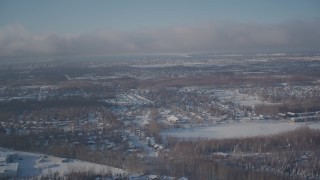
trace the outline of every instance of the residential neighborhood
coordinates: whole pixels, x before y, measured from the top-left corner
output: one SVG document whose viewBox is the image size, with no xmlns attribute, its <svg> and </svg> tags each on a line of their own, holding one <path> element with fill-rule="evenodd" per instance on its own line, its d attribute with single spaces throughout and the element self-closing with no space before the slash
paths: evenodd
<svg viewBox="0 0 320 180">
<path fill-rule="evenodd" d="M 182 140 L 188 142 L 195 138 L 200 144 L 204 141 L 242 137 L 246 138 L 267 137 L 308 127 L 311 132 L 320 128 L 320 108 L 319 103 L 320 87 L 318 75 L 319 65 L 318 55 L 288 55 L 279 56 L 263 56 L 264 61 L 253 60 L 263 58 L 258 55 L 237 56 L 221 62 L 222 56 L 170 56 L 142 57 L 138 59 L 118 61 L 82 61 L 76 66 L 54 61 L 45 63 L 39 62 L 26 67 L 23 61 L 14 66 L 9 62 L 1 64 L 1 77 L 8 77 L 10 71 L 10 79 L 2 78 L 0 92 L 0 131 L 1 137 L 0 146 L 14 150 L 38 152 L 66 159 L 76 159 L 110 166 L 122 169 L 135 177 L 146 178 L 150 175 L 157 177 L 186 177 L 186 170 L 178 169 L 182 166 L 177 154 L 184 145 Z M 259 152 L 242 152 L 248 147 L 242 147 L 241 156 L 234 154 L 232 150 L 236 145 L 231 146 L 227 145 L 225 149 L 207 150 L 201 156 L 218 164 L 222 162 L 233 168 L 234 158 L 240 158 L 246 169 L 253 169 L 245 158 L 249 156 L 257 158 L 254 154 Z M 1 177 L 22 177 L 18 159 L 11 162 L 5 154 L 1 156 Z M 317 151 L 313 151 L 307 163 L 315 163 Z M 292 142 L 281 142 L 281 147 L 291 147 Z M 164 163 L 177 168 L 172 173 Z M 299 172 L 294 172 L 294 176 L 305 177 Z M 274 174 L 286 176 L 283 170 Z M 269 156 L 262 153 L 261 157 L 266 158 L 270 161 Z M 310 173 L 313 178 L 319 175 Z M 301 61 L 298 57 L 309 59 Z M 303 152 L 311 150 L 306 148 Z M 269 171 L 275 171 L 268 167 Z"/>
</svg>

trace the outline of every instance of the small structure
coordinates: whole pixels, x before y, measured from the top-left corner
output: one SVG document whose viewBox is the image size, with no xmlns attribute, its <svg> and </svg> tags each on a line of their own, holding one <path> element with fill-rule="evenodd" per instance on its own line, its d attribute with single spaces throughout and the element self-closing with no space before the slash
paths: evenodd
<svg viewBox="0 0 320 180">
<path fill-rule="evenodd" d="M 294 122 L 303 122 L 310 121 L 314 121 L 318 120 L 318 117 L 314 116 L 305 116 L 301 117 L 292 117 L 290 120 Z"/>
<path fill-rule="evenodd" d="M 291 112 L 287 112 L 287 115 L 290 117 L 296 117 L 296 113 Z"/>
<path fill-rule="evenodd" d="M 157 175 L 148 175 L 147 180 L 158 180 L 159 178 L 159 176 Z"/>
<path fill-rule="evenodd" d="M 17 154 L 13 152 L 4 151 L 0 151 L 0 157 L 6 157 L 6 162 L 11 162 L 15 159 L 17 158 Z"/>
<path fill-rule="evenodd" d="M 0 179 L 10 178 L 14 178 L 17 177 L 18 170 L 19 166 L 19 163 L 10 163 L 15 159 L 17 158 L 17 154 L 13 152 L 4 151 L 0 151 Z"/>
<path fill-rule="evenodd" d="M 216 152 L 212 153 L 209 157 L 211 160 L 216 159 L 225 159 L 229 157 L 230 155 L 228 153 L 220 152 Z"/>
<path fill-rule="evenodd" d="M 19 163 L 6 163 L 4 164 L 0 164 L 0 179 L 8 178 L 12 178 L 17 177 L 18 170 L 19 166 Z"/>
<path fill-rule="evenodd" d="M 182 177 L 177 180 L 188 180 L 188 178 L 184 177 Z"/>
<path fill-rule="evenodd" d="M 146 138 L 148 142 L 148 145 L 154 146 L 155 144 L 155 139 L 152 137 L 148 137 Z"/>
<path fill-rule="evenodd" d="M 286 114 L 282 113 L 278 113 L 278 116 L 282 118 L 286 118 L 288 116 Z"/>
<path fill-rule="evenodd" d="M 179 123 L 179 118 L 175 117 L 177 116 L 171 115 L 173 116 L 169 116 L 167 119 L 170 123 L 175 124 Z"/>
<path fill-rule="evenodd" d="M 61 162 L 63 163 L 67 163 L 73 161 L 71 159 L 65 158 L 67 159 L 62 159 Z"/>
<path fill-rule="evenodd" d="M 7 161 L 7 156 L 0 156 L 0 164 L 7 163 L 8 159 Z"/>
</svg>

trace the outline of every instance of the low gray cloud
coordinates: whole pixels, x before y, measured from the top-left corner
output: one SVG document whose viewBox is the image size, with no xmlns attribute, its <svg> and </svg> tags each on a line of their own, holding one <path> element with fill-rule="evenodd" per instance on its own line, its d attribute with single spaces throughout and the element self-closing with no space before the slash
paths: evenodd
<svg viewBox="0 0 320 180">
<path fill-rule="evenodd" d="M 220 23 L 222 22 L 215 23 L 199 24 L 196 26 L 176 26 L 159 29 L 141 29 L 129 32 L 110 30 L 106 29 L 97 31 L 80 34 L 72 34 L 66 35 L 33 33 L 28 30 L 22 25 L 11 25 L 0 28 L 0 56 L 25 56 L 48 55 L 103 55 L 126 54 L 161 53 L 185 53 L 212 52 L 234 50 L 245 50 L 282 49 L 320 49 L 320 21 L 316 20 L 311 22 L 295 21 L 272 24 L 244 23 Z"/>
</svg>

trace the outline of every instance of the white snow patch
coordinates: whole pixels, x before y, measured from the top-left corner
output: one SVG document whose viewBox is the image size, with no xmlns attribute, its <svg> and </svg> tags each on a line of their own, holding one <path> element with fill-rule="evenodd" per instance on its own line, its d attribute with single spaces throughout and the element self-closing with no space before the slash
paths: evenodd
<svg viewBox="0 0 320 180">
<path fill-rule="evenodd" d="M 17 153 L 18 158 L 14 160 L 14 163 L 19 163 L 18 178 L 44 175 L 57 172 L 61 175 L 65 175 L 70 172 L 81 172 L 92 171 L 98 173 L 104 173 L 106 174 L 110 172 L 113 174 L 127 174 L 127 172 L 121 169 L 116 168 L 104 165 L 87 162 L 73 159 L 68 159 L 51 156 L 43 155 L 44 154 L 31 153 L 0 148 L 1 151 L 6 151 L 13 152 Z"/>
</svg>

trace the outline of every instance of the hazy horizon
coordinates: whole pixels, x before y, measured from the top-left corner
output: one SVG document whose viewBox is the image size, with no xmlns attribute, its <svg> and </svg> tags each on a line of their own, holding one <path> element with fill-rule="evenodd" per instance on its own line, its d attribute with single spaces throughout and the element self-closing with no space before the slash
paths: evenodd
<svg viewBox="0 0 320 180">
<path fill-rule="evenodd" d="M 10 1 L 0 1 L 0 57 L 7 57 L 68 56 L 115 55 L 160 54 L 181 54 L 204 53 L 235 52 L 287 52 L 320 51 L 320 45 L 320 1 L 288 1 L 259 1 L 247 0 L 239 2 L 235 1 L 203 1 L 199 2 L 187 1 L 170 1 L 152 2 L 144 0 L 136 1 L 92 1 L 88 2 L 84 1 L 45 1 L 33 0 L 24 2 Z"/>
</svg>

